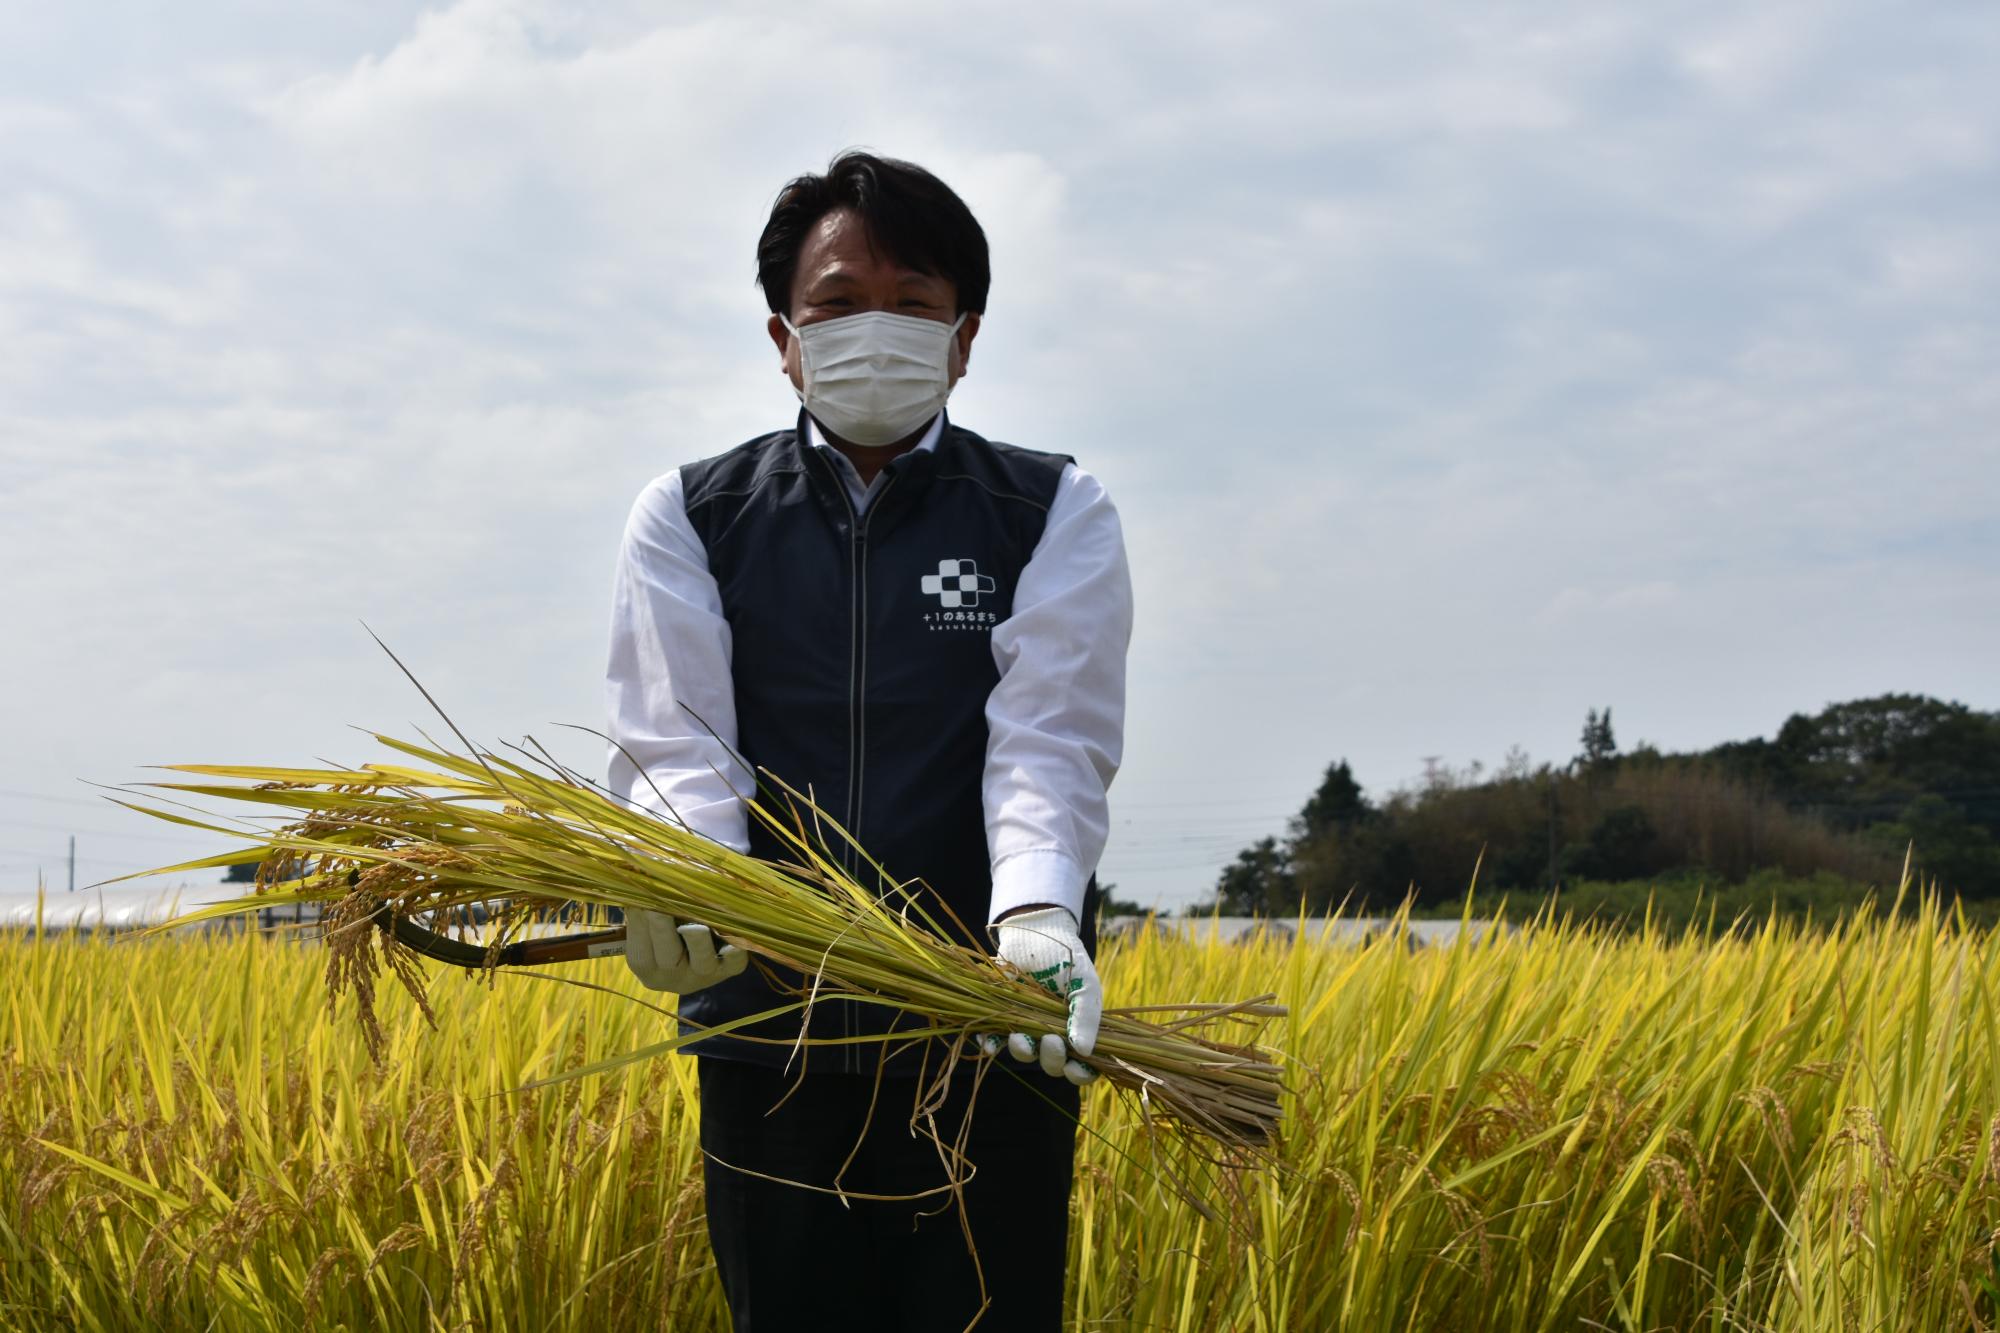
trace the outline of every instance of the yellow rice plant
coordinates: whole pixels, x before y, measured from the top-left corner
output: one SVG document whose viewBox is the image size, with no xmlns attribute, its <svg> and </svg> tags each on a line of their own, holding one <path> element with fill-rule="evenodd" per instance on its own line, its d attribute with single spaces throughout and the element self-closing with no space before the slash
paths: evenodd
<svg viewBox="0 0 2000 1333">
<path fill-rule="evenodd" d="M 376 977 L 386 967 L 424 1007 L 425 989 L 417 959 L 394 931 L 410 924 L 495 908 L 499 925 L 488 958 L 537 911 L 581 903 L 598 908 L 649 909 L 707 924 L 769 976 L 783 1004 L 759 1014 L 642 1045 L 617 1059 L 657 1058 L 711 1032 L 798 1046 L 869 1042 L 883 1059 L 895 1048 L 922 1050 L 927 1084 L 919 1099 L 938 1097 L 960 1066 L 988 1061 L 975 1038 L 996 1032 L 1061 1033 L 1068 1001 L 978 949 L 954 942 L 971 934 L 921 881 L 898 884 L 803 796 L 786 788 L 747 807 L 782 843 L 789 860 L 749 857 L 606 793 L 580 775 L 523 751 L 528 765 L 487 750 L 461 754 L 378 735 L 380 743 L 424 765 L 374 763 L 353 770 L 198 765 L 168 766 L 206 780 L 148 784 L 161 790 L 247 806 L 265 817 L 231 827 L 130 801 L 123 803 L 156 817 L 232 835 L 248 845 L 168 870 L 258 863 L 258 894 L 190 913 L 184 921 L 206 920 L 280 904 L 314 902 L 327 906 L 328 977 L 334 992 L 354 991 L 367 1037 L 380 1046 L 373 1009 Z M 1168 1128 L 1252 1158 L 1267 1152 L 1277 1136 L 1283 1072 L 1266 1049 L 1213 1034 L 1283 1014 L 1267 993 L 1224 1003 L 1177 998 L 1150 1008 L 1106 1007 L 1091 1066 Z M 882 1007 L 910 1020 L 891 1037 L 810 1038 L 757 1037 L 736 1029 L 765 1018 L 793 1016 L 830 1000 Z M 878 891 L 842 867 L 848 855 L 859 855 Z"/>
<path fill-rule="evenodd" d="M 1293 1016 L 1269 1031 L 1290 1070 L 1282 1148 L 1266 1170 L 1220 1169 L 1210 1185 L 1234 1199 L 1230 1226 L 1189 1209 L 1162 1178 L 1131 1099 L 1087 1089 L 1071 1233 L 1071 1328 L 1180 1330 L 1972 1330 L 2000 1325 L 1993 1237 L 1999 1225 L 2000 942 L 1927 901 L 1912 913 L 1861 916 L 1815 929 L 1780 921 L 1683 935 L 1549 921 L 1417 949 L 1393 931 L 1356 946 L 1302 931 L 1228 946 L 1152 936 L 1108 943 L 1100 960 L 1111 1003 L 1142 1006 L 1194 995 L 1276 991 Z M 375 1066 L 357 1026 L 325 1008 L 318 951 L 255 934 L 125 940 L 0 938 L 0 1326 L 31 1328 L 725 1329 L 704 1239 L 691 1060 L 632 1063 L 526 1091 L 528 1083 L 645 1045 L 663 1023 L 617 966 L 563 965 L 607 992 L 520 976 L 440 978 L 431 989 L 437 1032 L 400 993 L 382 1000 L 386 1058 Z"/>
</svg>

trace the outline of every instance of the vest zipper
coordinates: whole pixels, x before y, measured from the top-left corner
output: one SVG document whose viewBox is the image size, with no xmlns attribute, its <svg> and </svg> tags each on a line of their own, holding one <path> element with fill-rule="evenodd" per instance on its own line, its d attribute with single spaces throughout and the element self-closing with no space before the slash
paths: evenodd
<svg viewBox="0 0 2000 1333">
<path fill-rule="evenodd" d="M 850 518 L 851 549 L 850 630 L 851 634 L 849 698 L 849 796 L 843 824 L 849 835 L 858 838 L 865 764 L 865 714 L 867 601 L 866 564 L 868 526 L 897 477 L 890 473 L 864 514 L 858 513 L 837 468 L 825 464 Z M 856 1045 L 844 1045 L 841 1062 L 845 1072 L 860 1072 Z M 839 854 L 851 875 L 859 875 L 859 859 L 852 847 L 842 846 Z M 843 1012 L 843 1036 L 856 1036 L 853 1005 Z"/>
<path fill-rule="evenodd" d="M 852 722 L 855 737 L 853 770 L 850 790 L 849 831 L 858 838 L 864 797 L 866 732 L 864 702 L 866 690 L 868 661 L 867 657 L 868 597 L 866 566 L 868 529 L 874 515 L 895 483 L 897 477 L 891 474 L 862 517 L 856 533 L 854 553 L 859 606 L 857 629 L 859 670 L 852 697 Z M 856 853 L 856 870 L 858 874 L 858 853 Z"/>
<path fill-rule="evenodd" d="M 859 666 L 852 680 L 850 699 L 850 741 L 852 757 L 847 828 L 850 835 L 859 839 L 865 775 L 865 702 L 867 671 L 868 592 L 866 559 L 869 524 L 897 479 L 891 474 L 858 520 L 853 543 L 854 581 L 857 609 L 855 615 L 855 654 Z M 848 1073 L 862 1072 L 858 1045 L 843 1047 Z M 846 1035 L 859 1036 L 855 1004 L 848 1005 Z M 860 875 L 860 855 L 849 847 L 851 874 Z"/>
</svg>

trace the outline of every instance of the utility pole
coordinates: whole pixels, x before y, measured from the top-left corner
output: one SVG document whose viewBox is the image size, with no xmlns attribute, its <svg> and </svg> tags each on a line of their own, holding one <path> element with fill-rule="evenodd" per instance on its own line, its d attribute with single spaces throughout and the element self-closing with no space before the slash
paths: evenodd
<svg viewBox="0 0 2000 1333">
<path fill-rule="evenodd" d="M 69 841 L 68 874 L 68 892 L 75 892 L 75 836 L 70 834 Z"/>
<path fill-rule="evenodd" d="M 1549 812 L 1548 837 L 1548 887 L 1552 890 L 1556 888 L 1558 881 L 1558 801 L 1555 774 L 1550 770 L 1547 789 Z"/>
</svg>

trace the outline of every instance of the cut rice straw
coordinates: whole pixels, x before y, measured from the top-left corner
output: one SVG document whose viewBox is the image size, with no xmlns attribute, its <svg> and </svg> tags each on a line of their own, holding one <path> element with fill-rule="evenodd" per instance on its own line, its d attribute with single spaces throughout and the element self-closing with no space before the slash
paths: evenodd
<svg viewBox="0 0 2000 1333">
<path fill-rule="evenodd" d="M 606 1065 L 665 1054 L 704 1037 L 837 998 L 901 1011 L 921 1024 L 886 1035 L 820 1039 L 801 1035 L 796 1044 L 908 1043 L 937 1038 L 955 1062 L 988 1060 L 973 1039 L 982 1032 L 1064 1032 L 1066 1002 L 993 957 L 953 941 L 908 883 L 879 896 L 842 868 L 833 847 L 845 845 L 878 872 L 843 830 L 798 793 L 775 783 L 778 799 L 748 801 L 750 813 L 775 835 L 791 860 L 765 860 L 733 851 L 643 807 L 616 799 L 550 759 L 521 763 L 488 751 L 462 753 L 377 735 L 379 742 L 422 766 L 378 762 L 355 769 L 170 764 L 171 771 L 219 781 L 148 783 L 158 789 L 284 811 L 289 822 L 235 828 L 125 800 L 134 810 L 246 841 L 239 850 L 163 869 L 177 871 L 257 863 L 257 892 L 182 918 L 183 923 L 293 903 L 324 904 L 331 989 L 354 991 L 372 1047 L 383 1042 L 372 1005 L 374 982 L 384 966 L 424 1005 L 424 983 L 414 955 L 383 928 L 391 917 L 466 921 L 483 908 L 494 947 L 552 908 L 574 904 L 655 912 L 707 924 L 727 943 L 806 978 L 783 1006 L 729 1024 L 685 1032 Z M 1107 1010 L 1090 1062 L 1113 1087 L 1138 1099 L 1146 1121 L 1259 1157 L 1276 1147 L 1284 1080 L 1272 1052 L 1252 1041 L 1222 1041 L 1285 1013 L 1270 994 L 1239 1001 Z"/>
</svg>

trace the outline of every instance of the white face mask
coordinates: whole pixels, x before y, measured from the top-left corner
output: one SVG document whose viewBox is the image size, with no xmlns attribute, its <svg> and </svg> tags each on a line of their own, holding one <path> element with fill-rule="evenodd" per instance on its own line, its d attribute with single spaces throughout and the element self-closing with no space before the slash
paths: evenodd
<svg viewBox="0 0 2000 1333">
<path fill-rule="evenodd" d="M 949 325 L 933 320 L 872 310 L 797 327 L 785 318 L 783 322 L 800 344 L 801 387 L 794 386 L 809 413 L 829 431 L 849 443 L 865 446 L 888 445 L 912 433 L 941 411 L 950 392 L 949 357 L 951 344 L 966 315 Z"/>
</svg>

